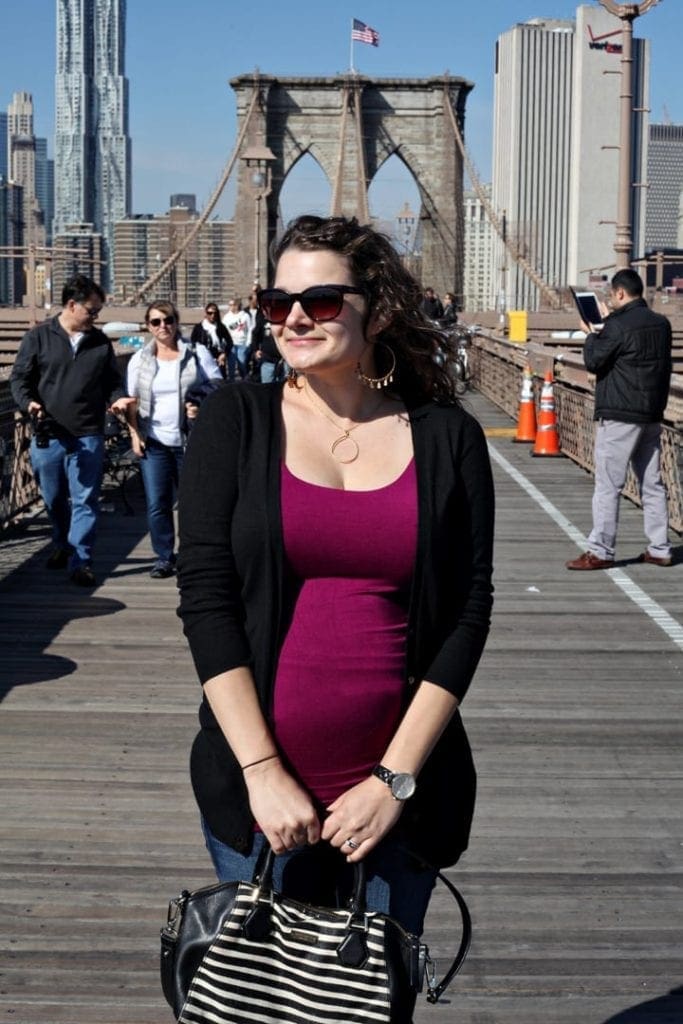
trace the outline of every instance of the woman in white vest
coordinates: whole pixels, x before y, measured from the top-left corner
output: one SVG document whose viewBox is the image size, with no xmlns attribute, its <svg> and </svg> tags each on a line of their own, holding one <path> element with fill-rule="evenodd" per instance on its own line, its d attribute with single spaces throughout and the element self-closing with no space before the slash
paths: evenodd
<svg viewBox="0 0 683 1024">
<path fill-rule="evenodd" d="M 185 437 L 182 423 L 195 417 L 199 406 L 185 401 L 187 392 L 210 379 L 222 379 L 219 367 L 206 347 L 198 346 L 195 352 L 181 337 L 178 311 L 171 302 L 161 300 L 150 304 L 145 315 L 145 323 L 152 337 L 150 341 L 130 359 L 127 372 L 127 393 L 138 400 L 127 409 L 133 451 L 139 457 L 146 499 L 149 532 L 156 560 L 150 574 L 156 580 L 175 575 L 175 533 L 173 515 L 174 500 L 183 458 Z"/>
</svg>

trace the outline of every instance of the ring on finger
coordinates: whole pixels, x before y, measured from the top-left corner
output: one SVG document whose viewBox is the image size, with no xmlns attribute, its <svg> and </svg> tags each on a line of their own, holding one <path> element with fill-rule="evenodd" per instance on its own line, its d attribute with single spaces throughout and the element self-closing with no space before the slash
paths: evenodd
<svg viewBox="0 0 683 1024">
<path fill-rule="evenodd" d="M 349 846 L 353 850 L 358 849 L 360 844 L 354 840 L 350 837 L 346 839 L 345 844 Z"/>
</svg>

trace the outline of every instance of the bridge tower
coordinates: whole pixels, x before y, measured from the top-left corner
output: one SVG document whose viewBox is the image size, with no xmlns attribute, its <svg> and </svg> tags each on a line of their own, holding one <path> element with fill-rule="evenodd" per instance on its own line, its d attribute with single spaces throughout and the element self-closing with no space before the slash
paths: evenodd
<svg viewBox="0 0 683 1024">
<path fill-rule="evenodd" d="M 247 161 L 239 160 L 237 199 L 235 213 L 235 245 L 242 276 L 238 283 L 238 293 L 247 294 L 253 285 L 254 267 L 260 268 L 261 285 L 273 275 L 267 255 L 276 236 L 279 195 L 288 174 L 304 154 L 311 154 L 325 174 L 332 188 L 331 214 L 356 215 L 362 222 L 369 219 L 368 188 L 376 172 L 389 157 L 396 154 L 412 174 L 421 198 L 420 220 L 423 245 L 422 280 L 426 284 L 462 295 L 463 259 L 463 161 L 450 122 L 454 118 L 463 133 L 466 98 L 473 84 L 459 77 L 446 76 L 423 79 L 371 79 L 355 74 L 324 78 L 286 77 L 252 74 L 231 79 L 238 110 L 238 130 L 245 128 L 244 148 L 269 148 L 275 160 L 270 160 L 268 194 L 256 199 Z M 252 103 L 255 88 L 260 93 L 255 107 Z"/>
</svg>

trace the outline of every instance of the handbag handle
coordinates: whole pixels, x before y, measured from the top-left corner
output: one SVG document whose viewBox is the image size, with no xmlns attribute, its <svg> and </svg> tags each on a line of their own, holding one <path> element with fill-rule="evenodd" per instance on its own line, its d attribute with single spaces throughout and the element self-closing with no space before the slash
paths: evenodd
<svg viewBox="0 0 683 1024">
<path fill-rule="evenodd" d="M 348 908 L 353 918 L 364 915 L 366 911 L 366 881 L 365 866 L 362 861 L 353 863 L 353 888 L 348 904 Z M 265 849 L 265 858 L 261 858 L 257 863 L 252 882 L 268 892 L 272 892 L 272 879 L 275 857 L 272 847 L 266 843 Z"/>
<path fill-rule="evenodd" d="M 464 963 L 471 943 L 472 931 L 471 917 L 466 901 L 454 884 L 441 872 L 437 870 L 437 877 L 449 891 L 457 904 L 461 915 L 462 931 L 460 945 L 452 962 L 441 981 L 436 985 L 433 974 L 428 977 L 428 986 L 427 1001 L 431 1004 L 437 1003 Z M 351 923 L 366 913 L 366 879 L 364 861 L 353 863 L 353 891 L 349 904 Z M 261 857 L 257 863 L 252 882 L 269 894 L 272 890 L 272 879 L 275 856 L 271 846 L 267 844 L 265 848 L 265 857 Z M 426 867 L 431 867 L 423 858 L 404 847 L 405 852 L 415 861 Z"/>
</svg>

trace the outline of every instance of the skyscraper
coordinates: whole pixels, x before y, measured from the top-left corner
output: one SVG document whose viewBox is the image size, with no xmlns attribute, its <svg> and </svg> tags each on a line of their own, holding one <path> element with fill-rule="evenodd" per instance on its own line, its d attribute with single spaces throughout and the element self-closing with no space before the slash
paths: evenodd
<svg viewBox="0 0 683 1024">
<path fill-rule="evenodd" d="M 648 181 L 645 250 L 675 248 L 678 244 L 678 224 L 681 194 L 683 187 L 683 125 L 679 124 L 650 124 L 648 155 Z"/>
<path fill-rule="evenodd" d="M 35 137 L 35 192 L 38 205 L 42 213 L 46 239 L 49 245 L 52 236 L 51 231 L 54 214 L 54 201 L 53 190 L 54 184 L 53 161 L 48 158 L 47 139 Z"/>
<path fill-rule="evenodd" d="M 465 191 L 463 195 L 464 207 L 464 285 L 463 308 L 470 312 L 493 309 L 494 303 L 494 284 L 492 276 L 492 251 L 494 230 L 486 214 L 485 207 L 475 191 Z M 483 185 L 484 190 L 490 201 L 491 185 Z"/>
<path fill-rule="evenodd" d="M 0 112 L 0 176 L 7 179 L 9 173 L 8 150 L 8 115 L 4 112 Z"/>
<path fill-rule="evenodd" d="M 7 116 L 7 146 L 8 178 L 22 187 L 22 217 L 24 229 L 24 244 L 41 245 L 45 242 L 43 211 L 37 199 L 36 182 L 36 139 L 34 135 L 33 102 L 31 93 L 17 91 L 8 107 Z"/>
<path fill-rule="evenodd" d="M 23 188 L 18 184 L 8 181 L 0 174 L 0 247 L 19 250 L 24 245 L 23 214 Z M 0 305 L 21 305 L 24 288 L 23 259 L 19 252 L 16 256 L 8 253 L 6 258 L 0 258 Z"/>
<path fill-rule="evenodd" d="M 601 7 L 580 5 L 574 21 L 538 18 L 516 25 L 498 39 L 496 50 L 493 167 L 493 206 L 501 215 L 505 213 L 509 241 L 550 286 L 587 283 L 591 273 L 614 265 L 615 220 L 617 212 L 621 38 L 621 23 Z M 644 182 L 648 53 L 646 41 L 634 38 L 634 133 L 632 181 Z M 538 308 L 537 289 L 514 262 L 505 259 L 501 243 L 495 243 L 494 276 L 509 308 Z M 632 212 L 634 255 L 641 249 L 644 229 L 644 205 L 636 188 Z"/>
<path fill-rule="evenodd" d="M 128 132 L 128 83 L 124 73 L 126 0 L 57 0 L 56 136 L 55 141 L 55 235 L 63 233 L 67 225 L 90 223 L 104 238 L 104 258 L 108 261 L 102 270 L 101 279 L 106 288 L 113 287 L 113 224 L 129 215 L 131 203 L 131 150 Z"/>
</svg>

